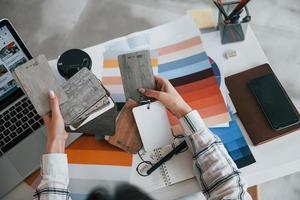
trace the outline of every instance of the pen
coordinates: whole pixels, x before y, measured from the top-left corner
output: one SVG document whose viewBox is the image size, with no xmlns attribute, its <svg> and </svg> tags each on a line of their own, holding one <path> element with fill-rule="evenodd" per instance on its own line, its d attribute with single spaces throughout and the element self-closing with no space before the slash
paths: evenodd
<svg viewBox="0 0 300 200">
<path fill-rule="evenodd" d="M 149 175 L 158 168 L 164 163 L 171 159 L 173 156 L 179 153 L 185 148 L 187 147 L 187 145 L 186 141 L 184 141 L 181 143 L 170 152 L 168 154 L 155 164 L 149 169 L 148 169 L 146 173 Z"/>
<path fill-rule="evenodd" d="M 241 0 L 240 2 L 229 15 L 228 18 L 229 19 L 231 20 L 232 17 L 238 14 L 238 12 L 251 0 Z"/>
<path fill-rule="evenodd" d="M 240 16 L 241 12 L 242 14 L 243 9 L 241 9 L 241 10 L 236 13 L 238 14 L 236 14 L 230 18 L 231 23 L 235 23 L 239 20 Z"/>
<path fill-rule="evenodd" d="M 223 15 L 226 21 L 228 18 L 228 17 L 223 7 L 221 6 L 223 5 L 221 5 L 217 2 L 214 0 L 213 1 L 213 2 L 217 7 L 219 10 Z"/>
</svg>

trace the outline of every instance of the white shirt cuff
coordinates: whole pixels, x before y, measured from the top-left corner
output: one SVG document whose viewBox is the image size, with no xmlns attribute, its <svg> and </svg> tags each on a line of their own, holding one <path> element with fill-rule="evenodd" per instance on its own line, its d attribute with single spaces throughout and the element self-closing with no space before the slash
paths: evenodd
<svg viewBox="0 0 300 200">
<path fill-rule="evenodd" d="M 68 162 L 67 155 L 62 153 L 53 153 L 49 154 L 44 154 L 42 158 L 42 173 L 43 179 L 45 178 L 51 180 L 55 180 L 55 182 L 56 182 L 67 185 L 69 181 L 68 168 Z"/>
</svg>

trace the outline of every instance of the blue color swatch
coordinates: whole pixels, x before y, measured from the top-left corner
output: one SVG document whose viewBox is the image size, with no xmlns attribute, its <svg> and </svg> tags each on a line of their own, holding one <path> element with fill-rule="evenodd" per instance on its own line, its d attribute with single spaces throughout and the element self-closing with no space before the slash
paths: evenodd
<svg viewBox="0 0 300 200">
<path fill-rule="evenodd" d="M 211 65 L 206 61 L 201 61 L 203 62 L 199 62 L 189 65 L 186 66 L 184 65 L 178 68 L 172 70 L 168 70 L 163 72 L 159 72 L 159 75 L 167 79 L 172 79 L 184 76 L 198 72 L 202 71 L 206 69 L 211 68 Z M 158 70 L 160 70 L 160 66 L 159 64 Z"/>
<path fill-rule="evenodd" d="M 158 71 L 159 73 L 164 72 L 171 70 L 177 69 L 186 66 L 191 65 L 197 63 L 202 63 L 202 65 L 209 66 L 209 65 L 206 53 L 204 52 L 184 58 L 173 61 L 167 63 L 161 64 L 159 64 L 159 68 Z"/>
<path fill-rule="evenodd" d="M 211 131 L 219 137 L 222 141 L 229 154 L 236 164 L 238 168 L 241 168 L 256 162 L 255 159 L 252 154 L 248 145 L 245 140 L 243 135 L 233 115 L 231 115 L 232 121 L 229 122 L 229 127 L 223 128 L 210 128 Z"/>
</svg>

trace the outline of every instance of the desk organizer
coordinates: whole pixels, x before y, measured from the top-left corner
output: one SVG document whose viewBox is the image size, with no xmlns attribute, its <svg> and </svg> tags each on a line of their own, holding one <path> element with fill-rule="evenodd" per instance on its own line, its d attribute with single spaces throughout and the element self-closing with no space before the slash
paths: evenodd
<svg viewBox="0 0 300 200">
<path fill-rule="evenodd" d="M 248 25 L 250 21 L 243 22 L 242 20 L 234 23 L 226 23 L 225 20 L 224 16 L 219 12 L 218 19 L 218 28 L 220 31 L 221 39 L 221 43 L 223 44 L 235 42 L 242 41 L 246 38 L 245 37 L 247 30 Z M 239 2 L 228 2 L 223 4 L 223 7 L 227 14 L 229 15 L 229 11 L 232 10 L 232 6 L 233 7 Z M 246 16 L 249 16 L 250 20 L 251 19 L 247 6 L 245 6 L 244 10 L 246 10 L 242 12 L 246 12 Z"/>
</svg>

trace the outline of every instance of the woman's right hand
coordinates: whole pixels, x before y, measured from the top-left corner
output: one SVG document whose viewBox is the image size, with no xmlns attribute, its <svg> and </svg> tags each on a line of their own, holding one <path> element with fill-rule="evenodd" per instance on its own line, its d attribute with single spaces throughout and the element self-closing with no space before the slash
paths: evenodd
<svg viewBox="0 0 300 200">
<path fill-rule="evenodd" d="M 57 97 L 53 91 L 49 91 L 49 97 L 51 112 L 48 113 L 43 117 L 47 131 L 47 140 L 46 153 L 64 153 L 65 149 L 65 143 L 68 136 L 68 134 L 65 130 L 64 120 L 63 119 L 59 106 L 59 102 Z"/>
<path fill-rule="evenodd" d="M 141 88 L 139 90 L 143 95 L 154 98 L 158 100 L 171 112 L 178 118 L 180 118 L 192 111 L 192 108 L 187 104 L 176 90 L 168 80 L 158 76 L 155 76 L 156 88 L 158 90 L 156 90 Z"/>
</svg>

